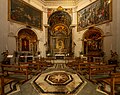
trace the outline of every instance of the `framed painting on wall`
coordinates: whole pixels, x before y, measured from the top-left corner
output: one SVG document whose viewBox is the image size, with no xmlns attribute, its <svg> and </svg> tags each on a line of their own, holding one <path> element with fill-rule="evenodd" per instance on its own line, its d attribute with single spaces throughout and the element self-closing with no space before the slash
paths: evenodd
<svg viewBox="0 0 120 95">
<path fill-rule="evenodd" d="M 42 21 L 43 17 L 42 19 L 43 14 L 41 10 L 39 10 L 36 8 L 30 5 L 24 1 L 22 0 L 9 0 L 9 12 L 7 13 L 9 13 L 8 17 L 9 21 L 12 21 L 17 23 L 24 24 L 24 25 L 34 27 L 39 29 L 42 30 Z"/>
<path fill-rule="evenodd" d="M 94 26 L 108 22 L 112 21 L 112 0 L 96 0 L 96 1 L 85 7 L 77 12 L 77 31 L 80 31 L 84 29 L 89 28 L 89 27 Z"/>
</svg>

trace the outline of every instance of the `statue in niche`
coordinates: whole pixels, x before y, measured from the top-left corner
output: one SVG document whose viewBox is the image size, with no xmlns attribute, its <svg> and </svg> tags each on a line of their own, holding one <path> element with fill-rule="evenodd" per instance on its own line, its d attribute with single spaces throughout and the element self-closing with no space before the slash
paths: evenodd
<svg viewBox="0 0 120 95">
<path fill-rule="evenodd" d="M 60 51 L 58 52 L 62 52 L 63 47 L 64 49 L 64 44 L 62 40 L 58 40 L 56 44 L 56 48 Z"/>
</svg>

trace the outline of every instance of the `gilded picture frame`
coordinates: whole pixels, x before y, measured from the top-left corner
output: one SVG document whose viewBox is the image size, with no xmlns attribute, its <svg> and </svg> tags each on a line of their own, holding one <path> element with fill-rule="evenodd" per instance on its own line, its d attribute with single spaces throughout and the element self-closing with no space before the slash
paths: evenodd
<svg viewBox="0 0 120 95">
<path fill-rule="evenodd" d="M 32 27 L 42 30 L 42 24 L 43 16 L 43 12 L 40 10 L 34 7 L 22 0 L 9 0 L 8 3 L 9 7 L 8 12 L 8 20 L 13 22 L 21 24 Z"/>
<path fill-rule="evenodd" d="M 77 12 L 77 31 L 80 31 L 84 29 L 89 28 L 89 27 L 98 25 L 106 23 L 112 21 L 112 0 L 96 0 L 96 1 L 85 7 Z"/>
</svg>

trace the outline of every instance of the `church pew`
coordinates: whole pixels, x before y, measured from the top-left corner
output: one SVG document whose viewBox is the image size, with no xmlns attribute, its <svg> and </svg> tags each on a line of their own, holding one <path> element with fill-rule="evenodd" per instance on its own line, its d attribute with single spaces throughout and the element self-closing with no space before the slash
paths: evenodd
<svg viewBox="0 0 120 95">
<path fill-rule="evenodd" d="M 10 86 L 13 86 L 11 85 L 13 82 L 18 83 L 23 83 L 29 80 L 30 78 L 27 76 L 31 75 L 31 72 L 28 68 L 28 66 L 24 66 L 12 65 L 4 65 L 2 64 L 0 65 L 2 70 L 2 74 L 0 80 L 1 78 L 1 83 L 2 89 L 1 87 L 2 92 L 1 90 L 2 95 L 7 95 L 5 94 L 10 92 L 15 88 Z M 4 92 L 4 89 L 6 85 L 9 85 L 10 91 L 6 92 Z"/>
<path fill-rule="evenodd" d="M 31 71 L 31 75 L 36 75 L 42 71 L 41 69 L 41 65 L 38 64 L 40 63 L 32 62 L 19 62 L 19 64 L 18 62 L 19 66 L 28 66 L 28 69 Z"/>
<path fill-rule="evenodd" d="M 113 73 L 111 72 L 116 72 L 117 65 L 97 65 L 95 66 L 89 66 L 89 72 L 88 70 L 89 80 L 92 80 L 93 78 L 93 76 L 97 76 L 101 77 L 103 77 L 99 75 L 105 75 L 109 76 L 109 74 Z M 98 77 L 96 77 L 96 78 L 97 78 Z"/>
<path fill-rule="evenodd" d="M 84 62 L 80 61 L 76 63 L 76 62 L 75 60 L 72 64 L 68 64 L 78 72 L 82 74 L 84 70 L 84 74 L 86 70 L 86 72 L 87 74 L 89 70 L 88 70 L 90 66 L 92 66 L 103 65 L 104 64 L 105 66 L 105 63 L 93 62 L 88 62 L 82 63 Z"/>
<path fill-rule="evenodd" d="M 65 65 L 67 66 L 71 68 L 72 68 L 77 65 L 76 62 L 77 61 L 72 61 L 70 62 L 69 62 Z"/>
<path fill-rule="evenodd" d="M 14 79 L 10 79 L 6 78 L 2 75 L 1 74 L 0 78 L 1 83 L 0 81 L 1 85 L 0 83 L 1 86 L 1 90 L 0 88 L 1 92 L 0 90 L 0 95 L 5 95 L 13 90 L 11 86 L 12 82 L 14 82 Z M 5 86 L 6 86 L 9 85 L 10 90 L 6 92 L 5 91 Z"/>
<path fill-rule="evenodd" d="M 78 67 L 79 63 L 81 63 L 82 62 L 83 64 L 82 59 L 81 61 L 80 57 L 74 57 L 76 58 L 70 57 L 64 60 L 69 60 L 67 61 L 66 62 L 66 66 L 71 67 L 69 68 L 78 69 L 75 67 Z"/>
<path fill-rule="evenodd" d="M 42 59 L 42 61 L 40 60 L 36 60 L 38 61 L 28 62 L 19 62 L 18 64 L 21 66 L 28 66 L 29 70 L 32 70 L 30 71 L 34 74 L 38 74 L 39 73 L 46 68 L 51 66 L 54 65 L 50 62 L 45 62 L 44 60 L 44 63 Z"/>
<path fill-rule="evenodd" d="M 73 63 L 75 65 L 71 65 L 71 68 L 73 68 L 79 73 L 83 75 L 87 75 L 90 77 L 87 79 L 92 80 L 92 78 L 93 76 L 101 74 L 106 75 L 110 74 L 111 72 L 115 72 L 116 70 L 117 65 L 109 65 L 104 63 L 92 62 L 88 62 L 86 63 L 81 63 L 77 64 Z"/>
<path fill-rule="evenodd" d="M 31 69 L 35 69 L 33 70 L 37 69 L 35 70 L 40 70 L 41 68 L 40 64 L 35 62 L 19 62 L 18 65 L 21 66 L 28 66 L 30 70 Z"/>
<path fill-rule="evenodd" d="M 1 66 L 2 70 L 2 74 L 5 76 L 7 73 L 8 77 L 11 75 L 15 75 L 19 74 L 21 77 L 21 75 L 25 75 L 25 80 L 28 80 L 28 76 L 31 72 L 28 68 L 28 66 L 24 66 L 10 65 L 3 65 L 3 63 Z"/>
<path fill-rule="evenodd" d="M 38 63 L 41 67 L 45 68 L 43 67 L 49 67 L 53 66 L 53 63 L 51 62 L 46 62 L 49 61 L 45 58 L 41 58 L 41 59 L 36 61 L 36 63 Z"/>
<path fill-rule="evenodd" d="M 86 63 L 82 62 L 79 62 L 78 66 L 78 70 L 81 66 L 97 66 L 102 65 L 106 65 L 106 63 L 94 62 L 84 62 Z"/>
<path fill-rule="evenodd" d="M 65 56 L 65 62 L 66 64 L 70 62 L 72 62 L 76 60 L 74 57 L 69 57 Z"/>
<path fill-rule="evenodd" d="M 98 80 L 98 82 L 103 84 L 103 89 L 101 89 L 110 95 L 116 95 L 117 91 L 118 90 L 120 89 L 116 89 L 115 85 L 119 84 L 120 86 L 120 72 L 116 72 L 118 73 L 111 73 L 109 78 L 102 78 Z M 110 87 L 110 91 L 109 92 L 106 88 L 108 85 Z M 119 91 L 118 93 L 120 93 Z M 117 95 L 118 95 L 118 94 L 117 93 Z"/>
</svg>

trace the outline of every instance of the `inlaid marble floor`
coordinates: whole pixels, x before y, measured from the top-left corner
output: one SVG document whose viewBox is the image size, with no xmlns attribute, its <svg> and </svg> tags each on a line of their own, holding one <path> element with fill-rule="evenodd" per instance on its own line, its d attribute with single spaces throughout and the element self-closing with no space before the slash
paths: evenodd
<svg viewBox="0 0 120 95">
<path fill-rule="evenodd" d="M 64 63 L 54 64 L 54 66 L 47 69 L 40 74 L 34 77 L 29 81 L 21 86 L 19 91 L 14 93 L 14 92 L 9 95 L 106 95 L 105 93 L 97 90 L 97 86 L 93 84 L 87 80 L 82 76 L 76 73 L 76 72 L 71 69 L 67 67 L 66 66 Z"/>
</svg>

